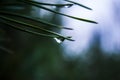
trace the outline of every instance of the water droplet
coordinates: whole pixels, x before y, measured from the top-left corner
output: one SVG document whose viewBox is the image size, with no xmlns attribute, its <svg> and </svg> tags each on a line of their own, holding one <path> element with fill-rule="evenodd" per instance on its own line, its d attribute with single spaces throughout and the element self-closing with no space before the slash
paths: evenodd
<svg viewBox="0 0 120 80">
<path fill-rule="evenodd" d="M 56 6 L 52 6 L 53 9 L 56 9 Z"/>
<path fill-rule="evenodd" d="M 60 4 L 62 5 L 57 5 L 51 6 L 54 8 L 69 8 L 73 6 L 73 4 Z"/>
<path fill-rule="evenodd" d="M 54 40 L 58 43 L 60 44 L 61 43 L 65 40 L 65 38 L 57 37 L 55 37 Z"/>
<path fill-rule="evenodd" d="M 73 6 L 73 4 L 67 4 L 63 7 L 68 8 L 69 8 Z"/>
</svg>

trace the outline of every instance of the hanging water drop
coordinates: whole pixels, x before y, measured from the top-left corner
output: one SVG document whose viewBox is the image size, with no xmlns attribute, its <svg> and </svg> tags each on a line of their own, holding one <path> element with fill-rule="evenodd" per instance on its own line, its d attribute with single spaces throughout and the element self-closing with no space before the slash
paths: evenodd
<svg viewBox="0 0 120 80">
<path fill-rule="evenodd" d="M 54 40 L 58 43 L 60 44 L 61 43 L 65 40 L 65 38 L 57 37 L 55 37 Z"/>
<path fill-rule="evenodd" d="M 73 6 L 73 4 L 56 4 L 58 5 L 53 5 L 54 9 L 55 7 L 60 8 L 69 8 Z"/>
</svg>

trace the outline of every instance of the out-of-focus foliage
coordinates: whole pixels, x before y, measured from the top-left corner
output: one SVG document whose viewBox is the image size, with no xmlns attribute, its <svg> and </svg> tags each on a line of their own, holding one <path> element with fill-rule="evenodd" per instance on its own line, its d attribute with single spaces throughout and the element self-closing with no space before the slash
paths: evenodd
<svg viewBox="0 0 120 80">
<path fill-rule="evenodd" d="M 36 25 L 32 22 L 36 23 L 38 29 L 38 24 L 43 26 L 39 26 L 40 29 L 44 30 L 39 32 L 42 33 L 41 32 L 45 33 L 52 34 L 53 32 L 54 36 L 65 38 L 59 34 L 57 33 L 56 33 L 51 30 L 47 30 L 46 25 L 50 27 L 57 27 L 61 28 L 61 26 L 55 25 L 51 23 L 47 23 L 41 19 L 39 23 L 30 18 L 28 20 L 29 12 L 31 9 L 31 7 L 27 5 L 21 5 L 27 7 L 27 9 L 22 10 L 24 11 L 14 10 L 10 9 L 10 10 L 7 9 L 3 11 L 3 9 L 0 10 L 0 20 L 2 21 L 0 25 L 0 80 L 120 80 L 120 55 L 118 54 L 114 54 L 110 56 L 104 55 L 109 53 L 102 52 L 101 48 L 100 50 L 99 38 L 95 38 L 94 40 L 96 40 L 88 51 L 82 54 L 86 54 L 85 58 L 78 56 L 77 58 L 73 58 L 69 59 L 70 58 L 64 58 L 64 57 L 60 48 L 60 45 L 55 43 L 50 39 L 48 37 L 44 37 L 33 35 L 31 35 L 27 33 L 24 32 L 30 32 L 27 30 L 29 29 L 33 31 L 29 33 L 33 33 L 35 31 L 40 31 L 32 28 L 34 28 L 35 27 L 30 25 Z M 64 6 L 63 4 L 51 4 L 57 6 Z M 44 3 L 39 3 L 39 4 L 44 5 L 52 5 L 48 4 Z M 54 13 L 58 14 L 60 13 L 56 12 Z M 24 31 L 23 32 L 19 31 L 20 30 Z M 47 9 L 50 11 L 52 10 Z M 18 29 L 20 29 L 19 30 L 15 30 Z M 67 1 L 69 0 L 64 0 Z M 19 13 L 20 15 L 17 14 Z M 11 54 L 6 54 L 9 53 Z"/>
<path fill-rule="evenodd" d="M 7 57 L 5 61 L 3 58 L 4 62 L 3 61 L 4 65 L 1 66 L 1 74 L 0 76 L 1 80 L 5 79 L 14 80 L 90 80 L 88 79 L 93 80 L 119 80 L 120 78 L 119 76 L 120 72 L 120 55 L 118 54 L 114 54 L 110 56 L 106 55 L 107 54 L 111 54 L 109 53 L 102 52 L 102 51 L 100 48 L 99 38 L 98 37 L 93 40 L 95 40 L 93 44 L 89 50 L 85 53 L 83 53 L 87 55 L 84 58 L 79 56 L 77 58 L 71 59 L 64 59 L 62 55 L 58 52 L 60 52 L 58 48 L 57 47 L 55 52 L 54 48 L 56 47 L 50 47 L 51 44 L 47 45 L 49 48 L 49 52 L 47 51 L 46 50 L 47 47 L 43 46 L 44 47 L 43 49 L 40 45 L 35 48 L 35 52 L 30 53 L 30 52 L 23 56 L 22 54 L 22 57 L 19 53 L 19 56 L 13 55 L 12 56 L 13 59 L 9 59 L 9 57 Z M 36 49 L 39 48 L 41 49 Z"/>
</svg>

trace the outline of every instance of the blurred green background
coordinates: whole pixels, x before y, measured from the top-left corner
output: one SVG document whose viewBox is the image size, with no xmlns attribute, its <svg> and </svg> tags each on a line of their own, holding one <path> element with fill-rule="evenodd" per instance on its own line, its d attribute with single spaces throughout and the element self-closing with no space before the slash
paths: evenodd
<svg viewBox="0 0 120 80">
<path fill-rule="evenodd" d="M 84 56 L 78 56 L 73 58 L 71 57 L 65 57 L 61 47 L 61 44 L 59 44 L 52 38 L 34 35 L 14 29 L 4 24 L 0 23 L 0 80 L 120 80 L 120 55 L 112 53 L 112 55 L 108 56 L 109 53 L 102 52 L 101 48 L 100 47 L 100 38 L 99 34 L 95 35 L 95 37 L 88 50 L 81 54 L 87 54 L 83 57 Z M 57 14 L 52 13 L 44 10 L 40 10 L 36 8 L 26 5 L 21 5 L 16 7 L 16 6 L 9 7 L 9 10 L 16 13 L 16 12 L 40 18 L 43 20 L 49 21 L 49 22 L 60 25 L 61 23 L 61 17 Z M 39 0 L 42 2 L 49 2 L 58 3 L 61 1 L 57 0 L 45 0 L 47 1 Z M 8 2 L 13 2 L 17 0 L 0 0 L 2 4 L 3 3 Z M 54 31 L 60 32 L 61 31 L 53 28 L 49 28 Z M 48 7 L 50 8 L 59 11 L 59 8 Z"/>
</svg>

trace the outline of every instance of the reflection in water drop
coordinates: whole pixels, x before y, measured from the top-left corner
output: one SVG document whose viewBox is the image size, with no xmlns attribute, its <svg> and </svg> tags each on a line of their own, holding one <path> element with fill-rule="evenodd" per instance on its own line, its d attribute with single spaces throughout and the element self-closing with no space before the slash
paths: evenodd
<svg viewBox="0 0 120 80">
<path fill-rule="evenodd" d="M 58 43 L 60 44 L 61 43 L 65 40 L 64 38 L 56 37 L 53 39 Z"/>
<path fill-rule="evenodd" d="M 73 4 L 57 4 L 59 5 L 54 5 L 54 6 L 62 8 L 69 8 L 73 6 Z"/>
<path fill-rule="evenodd" d="M 58 8 L 69 8 L 73 6 L 73 4 L 62 4 L 58 5 L 53 5 L 52 7 L 53 9 Z"/>
</svg>

